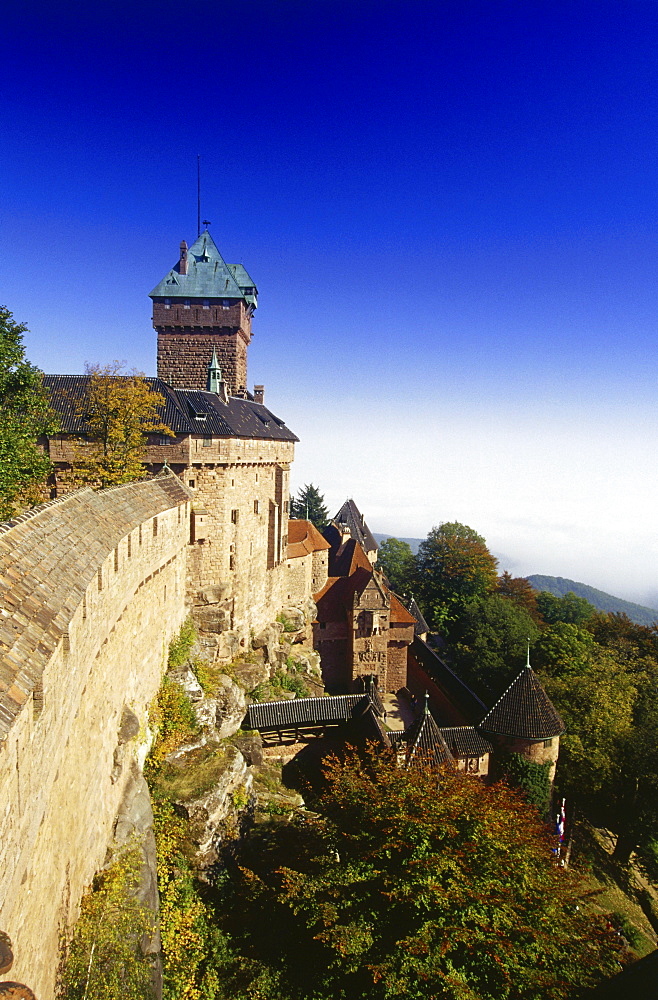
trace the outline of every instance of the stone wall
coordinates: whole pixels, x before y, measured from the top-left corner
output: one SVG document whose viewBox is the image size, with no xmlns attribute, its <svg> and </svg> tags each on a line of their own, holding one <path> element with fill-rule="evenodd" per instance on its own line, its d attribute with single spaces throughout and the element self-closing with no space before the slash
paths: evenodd
<svg viewBox="0 0 658 1000">
<path fill-rule="evenodd" d="M 0 629 L 0 923 L 14 941 L 17 959 L 12 974 L 30 985 L 40 1000 L 52 1000 L 59 948 L 59 933 L 75 919 L 81 895 L 104 860 L 114 821 L 143 734 L 124 723 L 133 714 L 144 724 L 147 706 L 158 690 L 164 666 L 167 644 L 185 617 L 186 550 L 189 538 L 190 495 L 174 475 L 165 475 L 153 480 L 99 492 L 83 489 L 0 528 L 0 588 L 3 608 Z"/>
<path fill-rule="evenodd" d="M 191 465 L 181 474 L 193 497 L 194 540 L 189 562 L 189 588 L 193 596 L 212 587 L 220 594 L 220 605 L 225 617 L 225 628 L 236 632 L 245 645 L 252 629 L 257 631 L 273 619 L 287 601 L 286 565 L 289 483 L 289 464 L 293 456 L 294 443 L 277 440 L 215 439 L 206 448 L 197 439 Z"/>
<path fill-rule="evenodd" d="M 249 340 L 242 330 L 231 329 L 212 331 L 181 329 L 174 332 L 158 332 L 157 365 L 157 376 L 170 384 L 175 388 L 203 390 L 207 388 L 208 368 L 214 348 L 230 396 L 247 389 L 247 348 Z"/>
</svg>

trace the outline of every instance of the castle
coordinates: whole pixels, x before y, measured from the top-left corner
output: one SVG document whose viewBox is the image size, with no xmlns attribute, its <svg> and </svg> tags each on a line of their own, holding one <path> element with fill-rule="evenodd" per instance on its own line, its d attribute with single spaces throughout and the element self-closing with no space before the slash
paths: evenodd
<svg viewBox="0 0 658 1000">
<path fill-rule="evenodd" d="M 46 443 L 53 465 L 52 500 L 0 527 L 0 926 L 17 945 L 14 975 L 30 983 L 40 1000 L 52 1000 L 60 932 L 75 919 L 82 893 L 102 865 L 117 813 L 145 749 L 148 707 L 160 686 L 168 643 L 192 608 L 217 637 L 216 658 L 226 663 L 286 607 L 316 607 L 313 634 L 328 688 L 346 692 L 407 690 L 420 699 L 426 690 L 439 723 L 425 711 L 414 728 L 391 742 L 410 759 L 421 746 L 471 772 L 486 776 L 495 746 L 518 750 L 534 760 L 556 761 L 561 724 L 530 670 L 524 671 L 489 714 L 424 641 L 418 608 L 404 606 L 375 570 L 376 544 L 355 505 L 348 500 L 324 537 L 307 521 L 289 521 L 289 474 L 297 436 L 265 405 L 263 385 L 247 390 L 247 353 L 258 290 L 242 265 L 226 264 L 207 230 L 189 247 L 182 241 L 177 262 L 151 293 L 157 342 L 157 377 L 146 380 L 162 398 L 161 417 L 174 436 L 150 435 L 146 449 L 148 480 L 97 492 L 88 488 L 68 493 L 67 478 L 86 432 L 83 404 L 88 376 L 48 375 L 45 379 L 61 428 Z"/>
</svg>

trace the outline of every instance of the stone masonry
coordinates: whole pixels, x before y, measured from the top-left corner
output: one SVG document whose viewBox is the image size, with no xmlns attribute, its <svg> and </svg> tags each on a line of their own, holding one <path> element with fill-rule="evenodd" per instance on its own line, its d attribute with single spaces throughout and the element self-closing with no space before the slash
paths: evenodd
<svg viewBox="0 0 658 1000">
<path fill-rule="evenodd" d="M 0 582 L 2 614 L 0 625 L 0 924 L 16 944 L 15 976 L 30 984 L 40 1000 L 52 1000 L 59 952 L 59 933 L 75 919 L 82 892 L 102 865 L 116 815 L 142 734 L 125 741 L 121 723 L 126 708 L 144 723 L 147 707 L 157 692 L 165 664 L 167 643 L 185 618 L 186 551 L 189 539 L 190 495 L 174 475 L 98 492 L 81 490 L 0 527 Z"/>
</svg>

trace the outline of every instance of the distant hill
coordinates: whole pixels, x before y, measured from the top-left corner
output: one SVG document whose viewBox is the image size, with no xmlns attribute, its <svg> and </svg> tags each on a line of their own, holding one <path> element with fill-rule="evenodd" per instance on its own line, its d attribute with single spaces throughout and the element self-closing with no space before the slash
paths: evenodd
<svg viewBox="0 0 658 1000">
<path fill-rule="evenodd" d="M 565 578 L 541 575 L 533 575 L 526 578 L 537 591 L 547 591 L 558 597 L 562 597 L 570 591 L 580 597 L 584 598 L 598 609 L 605 612 L 625 613 L 635 623 L 643 625 L 651 625 L 658 621 L 658 610 L 646 607 L 615 597 L 590 586 Z"/>
<path fill-rule="evenodd" d="M 387 534 L 372 532 L 374 538 L 378 545 L 383 541 L 389 538 L 394 537 L 401 541 L 408 543 L 413 553 L 416 554 L 418 550 L 418 546 L 425 539 L 398 536 L 394 536 Z"/>
</svg>

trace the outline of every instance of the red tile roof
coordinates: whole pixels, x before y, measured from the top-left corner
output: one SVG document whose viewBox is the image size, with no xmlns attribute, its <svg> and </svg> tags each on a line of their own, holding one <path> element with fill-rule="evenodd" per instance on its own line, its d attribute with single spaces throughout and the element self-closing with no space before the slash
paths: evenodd
<svg viewBox="0 0 658 1000">
<path fill-rule="evenodd" d="M 287 558 L 299 558 L 316 551 L 328 550 L 330 545 L 314 525 L 310 521 L 301 519 L 291 519 L 288 523 L 288 539 Z"/>
</svg>

